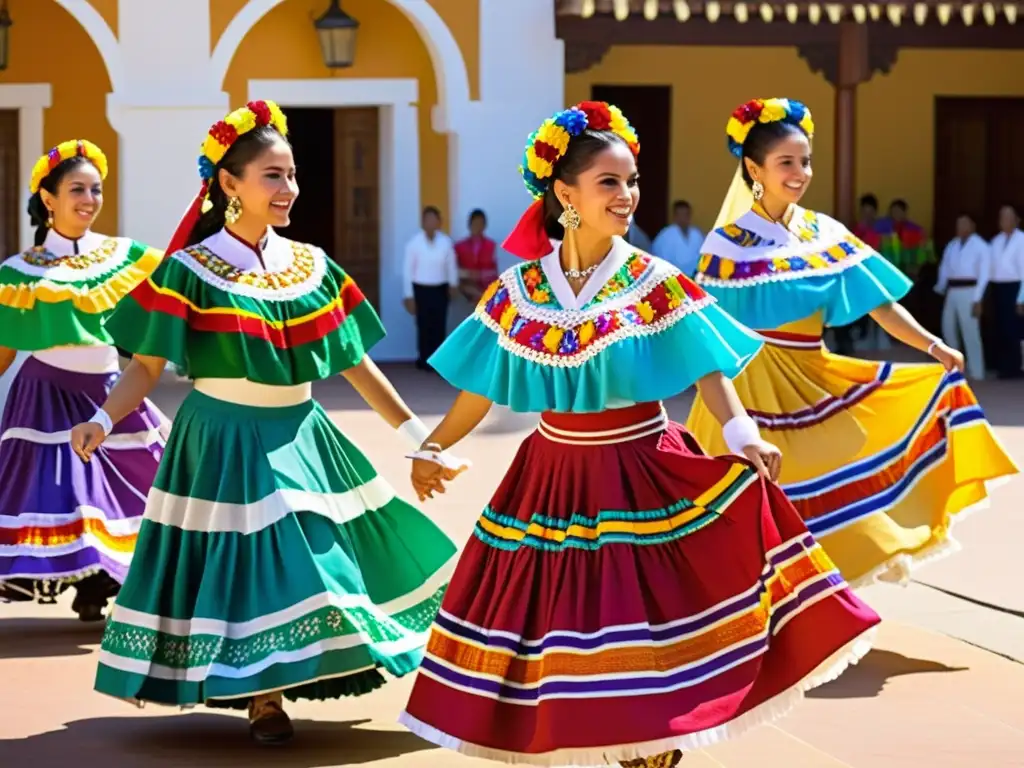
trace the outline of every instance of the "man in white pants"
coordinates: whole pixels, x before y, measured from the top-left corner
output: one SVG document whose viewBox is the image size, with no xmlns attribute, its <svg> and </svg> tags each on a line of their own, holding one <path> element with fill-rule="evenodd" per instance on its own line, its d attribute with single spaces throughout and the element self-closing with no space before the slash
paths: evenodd
<svg viewBox="0 0 1024 768">
<path fill-rule="evenodd" d="M 989 280 L 991 268 L 990 245 L 975 232 L 975 224 L 970 216 L 963 214 L 956 220 L 957 237 L 946 246 L 940 266 L 935 292 L 946 295 L 942 317 L 942 333 L 945 344 L 964 352 L 968 377 L 977 380 L 984 379 L 985 365 L 980 328 L 982 302 Z"/>
</svg>

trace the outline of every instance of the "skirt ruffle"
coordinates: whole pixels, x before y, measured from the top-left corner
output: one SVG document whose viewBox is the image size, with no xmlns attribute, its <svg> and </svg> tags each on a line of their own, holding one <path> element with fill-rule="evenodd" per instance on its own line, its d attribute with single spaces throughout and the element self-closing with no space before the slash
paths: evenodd
<svg viewBox="0 0 1024 768">
<path fill-rule="evenodd" d="M 539 430 L 526 440 L 463 552 L 433 629 L 425 657 L 402 722 L 425 739 L 460 752 L 506 762 L 538 765 L 601 764 L 705 746 L 782 715 L 807 689 L 831 679 L 866 652 L 878 617 L 853 595 L 782 493 L 739 459 L 706 457 L 683 427 L 665 422 L 657 403 L 589 416 L 546 415 Z"/>
<path fill-rule="evenodd" d="M 18 599 L 39 595 L 49 599 L 69 584 L 89 578 L 111 594 L 126 577 L 147 496 L 163 452 L 166 418 L 148 400 L 120 422 L 89 464 L 83 463 L 70 448 L 70 428 L 90 419 L 105 400 L 118 374 L 93 374 L 62 370 L 30 357 L 25 360 L 10 388 L 0 426 L 0 463 L 5 481 L 0 489 L 0 581 L 7 596 Z"/>
<path fill-rule="evenodd" d="M 902 365 L 858 360 L 834 355 L 823 349 L 819 340 L 803 349 L 770 342 L 734 383 L 744 406 L 760 425 L 763 437 L 780 447 L 784 458 L 780 484 L 806 523 L 850 583 L 859 586 L 872 581 L 907 582 L 914 567 L 960 549 L 950 530 L 969 511 L 985 506 L 992 484 L 1019 472 L 1017 466 L 999 442 L 962 373 L 946 373 L 940 365 Z M 719 426 L 698 396 L 687 424 L 709 452 L 726 451 Z"/>
<path fill-rule="evenodd" d="M 192 392 L 180 408 L 147 507 L 138 542 L 136 560 L 119 595 L 102 642 L 96 689 L 129 700 L 184 706 L 243 707 L 254 694 L 280 690 L 289 698 L 327 699 L 366 693 L 384 684 L 382 670 L 397 676 L 413 671 L 420 662 L 429 627 L 447 583 L 456 547 L 434 524 L 399 497 L 313 401 L 289 407 L 253 407 L 233 404 Z"/>
</svg>

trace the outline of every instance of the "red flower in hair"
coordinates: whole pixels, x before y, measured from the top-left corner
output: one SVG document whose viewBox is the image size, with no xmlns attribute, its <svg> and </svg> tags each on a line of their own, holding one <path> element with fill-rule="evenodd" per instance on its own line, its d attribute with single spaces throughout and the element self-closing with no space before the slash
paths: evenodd
<svg viewBox="0 0 1024 768">
<path fill-rule="evenodd" d="M 603 131 L 611 129 L 611 115 L 606 104 L 602 102 L 585 101 L 576 106 L 587 115 L 588 121 L 587 128 L 590 130 Z"/>
<path fill-rule="evenodd" d="M 763 109 L 763 103 L 757 100 L 752 100 L 738 107 L 731 115 L 744 124 L 755 121 L 758 119 Z"/>
<path fill-rule="evenodd" d="M 534 144 L 534 150 L 537 156 L 553 164 L 559 159 L 559 153 L 557 148 L 541 141 L 536 141 Z"/>
<path fill-rule="evenodd" d="M 270 109 L 264 101 L 255 101 L 247 103 L 247 107 L 256 115 L 257 125 L 262 126 L 268 125 L 272 119 L 272 115 Z"/>
<path fill-rule="evenodd" d="M 222 120 L 211 127 L 210 132 L 210 136 L 214 138 L 219 144 L 226 147 L 230 146 L 237 139 L 238 135 L 235 128 Z"/>
</svg>

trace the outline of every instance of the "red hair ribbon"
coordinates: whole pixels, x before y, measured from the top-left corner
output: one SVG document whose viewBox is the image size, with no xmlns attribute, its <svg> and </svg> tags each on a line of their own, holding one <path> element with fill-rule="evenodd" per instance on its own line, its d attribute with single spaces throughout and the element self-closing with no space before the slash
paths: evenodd
<svg viewBox="0 0 1024 768">
<path fill-rule="evenodd" d="M 170 241 L 165 250 L 165 255 L 169 256 L 173 253 L 184 248 L 194 226 L 201 216 L 203 204 L 207 194 L 209 183 L 204 181 L 198 194 L 188 208 L 179 223 Z"/>
<path fill-rule="evenodd" d="M 531 260 L 538 259 L 550 253 L 554 250 L 545 228 L 543 198 L 530 205 L 521 217 L 516 226 L 504 241 L 502 245 L 503 249 L 525 260 Z"/>
</svg>

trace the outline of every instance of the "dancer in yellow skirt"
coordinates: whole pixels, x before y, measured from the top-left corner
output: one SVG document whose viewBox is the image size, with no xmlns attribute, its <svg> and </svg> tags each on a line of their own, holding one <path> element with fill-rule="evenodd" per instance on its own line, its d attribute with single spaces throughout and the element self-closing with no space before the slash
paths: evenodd
<svg viewBox="0 0 1024 768">
<path fill-rule="evenodd" d="M 696 280 L 742 323 L 759 330 L 768 343 L 734 383 L 740 397 L 766 439 L 780 447 L 786 459 L 779 482 L 849 583 L 855 586 L 875 580 L 906 582 L 912 566 L 958 547 L 950 535 L 951 524 L 970 508 L 987 501 L 986 483 L 1019 471 L 999 443 L 962 374 L 963 356 L 926 331 L 897 303 L 910 289 L 911 281 L 836 220 L 798 205 L 811 180 L 812 117 L 803 104 L 785 98 L 749 101 L 734 112 L 727 125 L 728 145 L 741 163 L 715 228 L 704 243 Z M 824 327 L 846 325 L 868 314 L 895 338 L 933 357 L 940 364 L 907 365 L 859 360 L 830 354 L 820 340 Z M 719 425 L 698 395 L 687 425 L 709 453 L 727 453 Z"/>
</svg>

